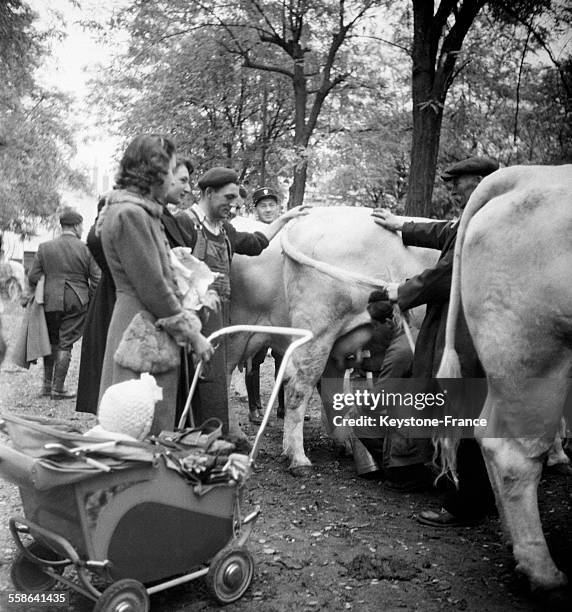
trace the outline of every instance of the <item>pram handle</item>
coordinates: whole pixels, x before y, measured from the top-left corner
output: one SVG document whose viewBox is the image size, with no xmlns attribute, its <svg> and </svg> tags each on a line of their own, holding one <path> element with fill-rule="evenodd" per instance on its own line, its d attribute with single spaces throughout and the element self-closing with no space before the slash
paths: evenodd
<svg viewBox="0 0 572 612">
<path fill-rule="evenodd" d="M 212 333 L 207 339 L 211 342 L 219 337 L 236 333 L 264 333 L 298 337 L 288 347 L 285 353 L 276 378 L 275 383 L 253 446 L 249 456 L 250 462 L 255 460 L 258 450 L 260 440 L 269 419 L 271 409 L 276 399 L 283 380 L 286 368 L 294 350 L 312 339 L 313 335 L 309 330 L 287 327 L 252 325 L 236 325 L 223 328 Z M 184 409 L 178 424 L 179 429 L 184 428 L 190 410 L 192 398 L 194 394 L 203 365 L 203 360 L 197 364 Z"/>
</svg>

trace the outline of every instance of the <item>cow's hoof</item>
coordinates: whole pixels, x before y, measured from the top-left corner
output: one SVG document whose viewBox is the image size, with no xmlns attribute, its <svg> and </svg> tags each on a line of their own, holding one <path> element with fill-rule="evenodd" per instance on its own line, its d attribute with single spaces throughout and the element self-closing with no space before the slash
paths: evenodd
<svg viewBox="0 0 572 612">
<path fill-rule="evenodd" d="M 568 591 L 569 587 L 567 578 L 565 574 L 559 570 L 555 569 L 554 571 L 548 572 L 540 578 L 536 578 L 528 576 L 530 581 L 530 587 L 531 591 L 535 597 L 537 596 L 540 598 L 552 597 L 556 598 L 561 590 Z M 516 570 L 522 572 L 521 568 L 517 565 Z"/>
<path fill-rule="evenodd" d="M 306 465 L 304 466 L 291 466 L 289 469 L 290 474 L 295 477 L 306 478 L 311 476 L 313 469 L 311 465 Z"/>
<path fill-rule="evenodd" d="M 533 592 L 533 599 L 536 601 L 541 603 L 543 608 L 548 610 L 549 609 L 553 612 L 568 612 L 570 608 L 570 601 L 572 601 L 572 588 L 568 585 L 547 590 L 543 589 L 538 589 Z"/>
</svg>

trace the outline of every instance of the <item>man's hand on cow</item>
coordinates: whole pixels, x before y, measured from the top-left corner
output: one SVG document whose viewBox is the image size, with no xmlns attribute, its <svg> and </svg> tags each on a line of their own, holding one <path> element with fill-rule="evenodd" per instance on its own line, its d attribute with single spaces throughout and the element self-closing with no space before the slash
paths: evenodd
<svg viewBox="0 0 572 612">
<path fill-rule="evenodd" d="M 374 222 L 384 228 L 393 231 L 397 231 L 402 229 L 406 219 L 394 214 L 387 209 L 381 208 L 379 209 L 374 209 L 371 216 L 374 218 Z"/>
<path fill-rule="evenodd" d="M 312 207 L 311 205 L 302 205 L 291 209 L 284 213 L 273 222 L 258 230 L 264 234 L 269 241 L 291 220 L 299 217 L 307 215 Z"/>
<path fill-rule="evenodd" d="M 398 291 L 401 284 L 399 283 L 389 283 L 385 287 L 387 292 L 389 301 L 393 302 L 397 302 L 398 298 Z"/>
<path fill-rule="evenodd" d="M 287 211 L 278 218 L 280 219 L 284 224 L 293 219 L 298 217 L 307 215 L 310 211 L 312 207 L 311 205 L 302 205 L 293 208 Z"/>
</svg>

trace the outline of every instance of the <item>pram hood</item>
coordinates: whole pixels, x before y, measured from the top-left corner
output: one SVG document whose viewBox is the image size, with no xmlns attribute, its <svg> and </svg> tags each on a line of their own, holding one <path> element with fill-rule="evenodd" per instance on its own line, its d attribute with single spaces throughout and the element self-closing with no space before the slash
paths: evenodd
<svg viewBox="0 0 572 612">
<path fill-rule="evenodd" d="M 0 474 L 5 478 L 21 486 L 32 485 L 39 490 L 43 490 L 79 481 L 101 473 L 149 464 L 154 464 L 157 460 L 157 454 L 154 446 L 148 443 L 121 441 L 87 437 L 75 432 L 68 426 L 60 422 L 36 417 L 25 417 L 5 414 L 1 416 L 0 427 L 10 436 L 11 446 L 0 444 Z"/>
</svg>

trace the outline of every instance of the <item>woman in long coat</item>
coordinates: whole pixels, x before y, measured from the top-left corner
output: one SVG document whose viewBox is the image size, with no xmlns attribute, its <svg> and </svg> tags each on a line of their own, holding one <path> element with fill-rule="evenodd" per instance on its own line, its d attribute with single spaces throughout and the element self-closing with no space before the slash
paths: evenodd
<svg viewBox="0 0 572 612">
<path fill-rule="evenodd" d="M 108 329 L 116 299 L 115 285 L 105 258 L 100 239 L 95 236 L 95 223 L 89 231 L 86 242 L 94 258 L 101 270 L 101 277 L 92 300 L 90 300 L 82 341 L 76 404 L 76 411 L 97 414 L 100 383 Z M 106 202 L 105 196 L 98 201 L 98 216 Z"/>
<path fill-rule="evenodd" d="M 175 162 L 175 146 L 169 139 L 154 135 L 137 136 L 128 147 L 122 159 L 116 183 L 118 188 L 109 195 L 106 205 L 100 214 L 96 228 L 116 289 L 116 300 L 107 337 L 100 389 L 100 397 L 110 385 L 137 377 L 140 373 L 115 363 L 114 356 L 126 329 L 136 314 L 146 310 L 169 333 L 178 340 L 182 339 L 191 345 L 198 358 L 209 359 L 213 348 L 200 333 L 189 324 L 180 302 L 170 262 L 168 245 L 161 219 L 164 198 L 173 180 L 172 174 Z M 174 427 L 176 396 L 179 372 L 177 366 L 155 377 L 163 392 L 163 400 L 157 403 L 151 434 Z"/>
</svg>

